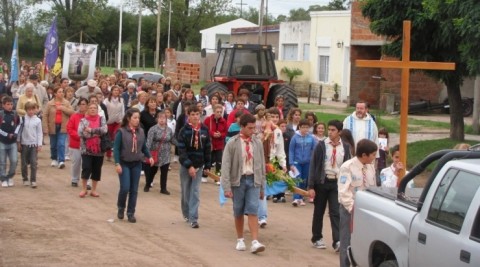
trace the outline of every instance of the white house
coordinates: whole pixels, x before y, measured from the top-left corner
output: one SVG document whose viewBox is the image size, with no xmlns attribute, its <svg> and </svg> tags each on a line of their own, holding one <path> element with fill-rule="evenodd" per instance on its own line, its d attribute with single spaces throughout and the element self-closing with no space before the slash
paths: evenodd
<svg viewBox="0 0 480 267">
<path fill-rule="evenodd" d="M 279 60 L 288 61 L 309 61 L 310 45 L 310 21 L 295 21 L 293 22 L 281 22 L 280 25 L 279 44 Z"/>
<path fill-rule="evenodd" d="M 310 12 L 311 21 L 310 42 L 310 82 L 324 84 L 330 87 L 337 83 L 340 88 L 340 101 L 346 101 L 349 95 L 350 79 L 350 51 L 351 29 L 351 10 L 345 11 L 320 11 Z"/>
<path fill-rule="evenodd" d="M 230 43 L 230 37 L 232 28 L 253 27 L 258 27 L 258 25 L 241 18 L 235 20 L 228 22 L 209 28 L 201 30 L 200 33 L 202 34 L 201 49 L 205 48 L 208 53 L 215 53 L 218 41 L 220 40 L 221 43 Z"/>
</svg>

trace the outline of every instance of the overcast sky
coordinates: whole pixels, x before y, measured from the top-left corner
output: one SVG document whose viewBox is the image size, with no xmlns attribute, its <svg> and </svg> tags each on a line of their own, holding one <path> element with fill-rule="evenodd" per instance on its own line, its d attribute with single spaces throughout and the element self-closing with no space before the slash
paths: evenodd
<svg viewBox="0 0 480 267">
<path fill-rule="evenodd" d="M 275 17 L 282 14 L 284 15 L 288 15 L 290 10 L 295 9 L 301 8 L 308 9 L 309 6 L 314 5 L 324 5 L 328 4 L 329 0 L 264 0 L 268 2 L 268 13 Z M 260 5 L 260 0 L 232 0 L 232 6 L 240 7 L 240 4 L 242 1 L 244 10 L 248 10 L 249 6 L 258 9 Z M 109 3 L 114 6 L 119 6 L 122 0 L 109 0 Z M 131 0 L 123 0 L 126 1 L 133 1 Z"/>
</svg>

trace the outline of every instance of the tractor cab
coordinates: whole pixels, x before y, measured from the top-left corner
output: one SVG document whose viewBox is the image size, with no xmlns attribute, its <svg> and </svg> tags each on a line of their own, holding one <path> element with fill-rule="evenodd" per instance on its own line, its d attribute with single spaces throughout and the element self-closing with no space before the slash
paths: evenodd
<svg viewBox="0 0 480 267">
<path fill-rule="evenodd" d="M 229 44 L 220 46 L 216 64 L 211 73 L 211 77 L 212 83 L 206 85 L 209 96 L 218 93 L 225 94 L 232 91 L 236 97 L 239 90 L 244 88 L 250 90 L 250 101 L 264 104 L 268 107 L 273 106 L 276 96 L 280 94 L 284 96 L 286 105 L 291 106 L 297 106 L 297 99 L 294 90 L 289 86 L 284 84 L 283 80 L 279 80 L 275 66 L 274 56 L 271 45 L 243 44 Z"/>
</svg>

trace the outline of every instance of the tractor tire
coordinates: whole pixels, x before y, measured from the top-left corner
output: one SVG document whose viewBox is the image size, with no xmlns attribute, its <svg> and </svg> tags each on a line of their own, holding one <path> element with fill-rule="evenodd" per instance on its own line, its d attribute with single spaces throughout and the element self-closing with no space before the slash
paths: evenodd
<svg viewBox="0 0 480 267">
<path fill-rule="evenodd" d="M 268 108 L 274 106 L 276 97 L 280 95 L 284 96 L 284 105 L 287 112 L 292 108 L 297 107 L 298 107 L 298 99 L 295 91 L 294 88 L 286 84 L 276 84 L 269 89 L 266 106 Z"/>
<path fill-rule="evenodd" d="M 212 95 L 216 93 L 223 93 L 226 95 L 228 92 L 228 87 L 223 84 L 217 82 L 213 82 L 206 85 L 205 86 L 206 90 L 207 88 L 207 95 L 208 95 L 210 99 Z"/>
<path fill-rule="evenodd" d="M 379 264 L 378 266 L 381 267 L 398 267 L 398 262 L 395 260 L 387 260 L 389 261 L 385 261 Z"/>
</svg>

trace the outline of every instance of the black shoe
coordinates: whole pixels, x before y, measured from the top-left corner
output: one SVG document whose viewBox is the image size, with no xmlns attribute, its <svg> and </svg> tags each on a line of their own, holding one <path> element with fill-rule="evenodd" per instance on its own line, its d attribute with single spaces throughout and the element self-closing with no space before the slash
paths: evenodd
<svg viewBox="0 0 480 267">
<path fill-rule="evenodd" d="M 191 228 L 196 228 L 194 229 L 199 228 L 199 224 L 196 222 L 192 222 L 191 224 Z"/>
<path fill-rule="evenodd" d="M 278 202 L 278 198 L 274 197 L 272 200 L 273 203 L 277 203 Z"/>
<path fill-rule="evenodd" d="M 72 182 L 71 185 L 73 187 L 78 187 L 78 183 L 76 182 Z"/>
<path fill-rule="evenodd" d="M 128 222 L 132 223 L 136 223 L 136 219 L 134 215 L 130 215 L 129 217 L 128 215 Z"/>
<path fill-rule="evenodd" d="M 91 185 L 87 185 L 87 190 L 91 190 L 91 188 L 92 190 Z"/>
<path fill-rule="evenodd" d="M 161 194 L 170 195 L 170 192 L 167 190 L 161 190 L 160 192 Z"/>
<path fill-rule="evenodd" d="M 144 188 L 144 192 L 149 192 L 150 188 L 150 186 L 146 185 Z"/>
<path fill-rule="evenodd" d="M 124 218 L 124 209 L 118 209 L 117 215 L 118 219 L 123 220 Z"/>
</svg>

